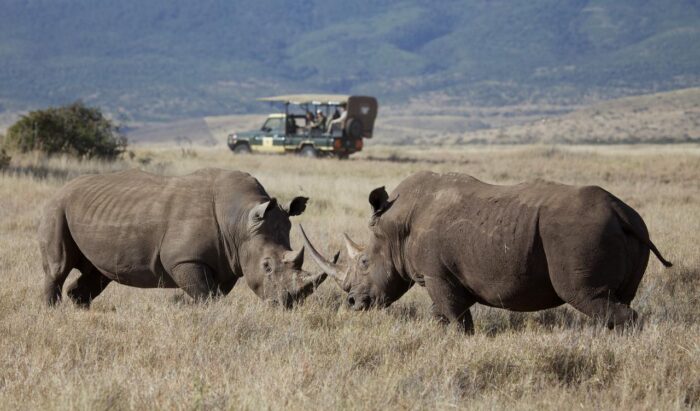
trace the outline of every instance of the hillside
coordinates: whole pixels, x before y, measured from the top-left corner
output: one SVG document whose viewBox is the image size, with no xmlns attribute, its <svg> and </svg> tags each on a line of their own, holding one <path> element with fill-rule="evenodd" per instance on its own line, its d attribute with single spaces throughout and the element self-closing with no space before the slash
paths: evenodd
<svg viewBox="0 0 700 411">
<path fill-rule="evenodd" d="M 492 106 L 532 103 L 569 104 L 592 98 L 605 98 L 700 85 L 700 4 L 690 0 L 649 0 L 641 3 L 630 0 L 516 1 L 450 0 L 438 3 L 419 0 L 341 2 L 337 0 L 305 0 L 293 4 L 271 0 L 254 2 L 207 0 L 194 3 L 181 0 L 90 2 L 83 0 L 5 0 L 0 15 L 0 111 L 15 111 L 80 100 L 101 106 L 127 120 L 158 120 L 262 111 L 252 97 L 282 92 L 313 91 L 372 93 L 391 105 L 419 96 L 453 100 L 460 103 Z"/>
<path fill-rule="evenodd" d="M 517 143 L 600 144 L 661 143 L 677 143 L 700 142 L 700 88 L 683 90 L 617 99 L 593 105 L 562 116 L 544 118 L 524 124 L 467 133 L 457 138 L 453 137 L 452 142 L 465 143 Z"/>
</svg>

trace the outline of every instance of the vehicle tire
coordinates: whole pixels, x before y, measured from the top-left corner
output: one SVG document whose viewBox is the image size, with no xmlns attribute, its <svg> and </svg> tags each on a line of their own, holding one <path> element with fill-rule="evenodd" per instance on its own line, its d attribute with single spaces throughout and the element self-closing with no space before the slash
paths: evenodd
<svg viewBox="0 0 700 411">
<path fill-rule="evenodd" d="M 314 158 L 318 157 L 318 153 L 316 149 L 312 146 L 310 145 L 306 145 L 304 146 L 303 146 L 299 153 L 300 156 L 305 157 Z"/>
<path fill-rule="evenodd" d="M 237 154 L 250 154 L 251 150 L 248 144 L 242 143 L 243 144 L 239 144 L 234 147 L 233 152 Z"/>
<path fill-rule="evenodd" d="M 357 139 L 362 137 L 363 132 L 364 128 L 361 121 L 356 118 L 351 118 L 347 120 L 345 127 L 345 135 L 353 139 Z"/>
</svg>

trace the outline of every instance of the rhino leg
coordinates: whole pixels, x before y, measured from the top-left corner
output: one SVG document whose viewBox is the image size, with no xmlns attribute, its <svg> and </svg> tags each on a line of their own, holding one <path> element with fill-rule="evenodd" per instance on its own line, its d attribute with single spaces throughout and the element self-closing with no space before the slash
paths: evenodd
<svg viewBox="0 0 700 411">
<path fill-rule="evenodd" d="M 425 286 L 433 303 L 432 310 L 434 315 L 442 322 L 448 321 L 455 324 L 467 334 L 474 334 L 474 327 L 472 317 L 469 309 L 476 301 L 466 289 L 460 284 L 453 284 L 446 280 L 438 277 L 425 277 Z"/>
<path fill-rule="evenodd" d="M 613 296 L 607 298 L 603 297 L 590 299 L 586 301 L 570 303 L 573 307 L 597 321 L 600 321 L 610 329 L 635 325 L 639 318 L 637 312 L 625 304 L 621 303 Z"/>
<path fill-rule="evenodd" d="M 61 262 L 50 262 L 44 257 L 43 265 L 45 274 L 44 287 L 44 299 L 49 306 L 53 306 L 60 302 L 62 295 L 62 291 L 63 285 L 73 267 L 66 264 L 62 264 Z"/>
<path fill-rule="evenodd" d="M 221 296 L 222 292 L 218 283 L 215 279 L 214 271 L 205 265 L 196 263 L 181 263 L 171 270 L 171 275 L 176 284 L 182 289 L 191 297 L 196 301 L 202 301 L 215 298 Z"/>
<path fill-rule="evenodd" d="M 444 315 L 442 313 L 437 307 L 435 303 L 432 303 L 431 306 L 430 310 L 431 314 L 435 320 L 444 325 L 448 325 L 451 321 Z"/>
<path fill-rule="evenodd" d="M 63 284 L 73 268 L 76 261 L 80 258 L 81 254 L 71 236 L 62 209 L 54 208 L 48 210 L 43 216 L 39 226 L 39 239 L 42 264 L 45 275 L 44 296 L 46 302 L 50 307 L 61 301 Z"/>
<path fill-rule="evenodd" d="M 609 328 L 637 323 L 638 315 L 628 304 L 634 296 L 646 262 L 630 261 L 624 233 L 613 225 L 609 227 L 602 233 L 595 231 L 588 233 L 584 230 L 572 236 L 561 225 L 543 226 L 543 241 L 552 284 L 557 295 L 564 301 L 583 313 L 598 321 L 602 321 Z"/>
<path fill-rule="evenodd" d="M 628 300 L 621 300 L 618 296 L 623 278 L 619 273 L 624 271 L 624 265 L 611 261 L 606 268 L 601 264 L 593 265 L 594 269 L 578 270 L 571 270 L 575 275 L 565 275 L 561 273 L 550 275 L 555 290 L 560 298 L 581 312 L 598 321 L 602 321 L 610 329 L 621 326 L 631 325 L 637 322 L 638 314 L 629 307 Z"/>
<path fill-rule="evenodd" d="M 104 290 L 111 281 L 110 279 L 106 277 L 90 263 L 86 263 L 87 266 L 80 269 L 81 273 L 80 277 L 68 286 L 67 290 L 67 294 L 69 297 L 75 304 L 88 309 L 92 301 L 95 298 Z"/>
<path fill-rule="evenodd" d="M 237 277 L 233 277 L 231 280 L 223 282 L 219 285 L 219 289 L 220 293 L 224 296 L 228 295 L 235 285 L 237 281 Z"/>
</svg>

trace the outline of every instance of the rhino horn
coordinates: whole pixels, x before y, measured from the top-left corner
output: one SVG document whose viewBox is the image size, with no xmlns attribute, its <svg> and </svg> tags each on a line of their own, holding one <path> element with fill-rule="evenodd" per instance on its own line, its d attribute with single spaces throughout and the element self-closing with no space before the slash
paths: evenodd
<svg viewBox="0 0 700 411">
<path fill-rule="evenodd" d="M 316 288 L 327 278 L 327 274 L 325 273 L 315 275 L 311 275 L 307 277 L 302 281 L 290 290 L 289 289 L 289 293 L 292 297 L 293 301 L 297 302 L 301 301 L 308 296 L 313 293 Z"/>
<path fill-rule="evenodd" d="M 295 269 L 301 269 L 304 261 L 304 246 L 298 251 L 290 251 L 284 254 L 283 262 L 287 263 L 291 263 Z"/>
<path fill-rule="evenodd" d="M 333 277 L 340 287 L 346 291 L 349 291 L 345 284 L 345 274 L 336 263 L 339 253 L 334 256 L 334 262 L 332 263 L 326 260 L 315 248 L 310 242 L 302 226 L 300 225 L 301 232 L 306 246 L 309 250 L 313 259 L 316 263 L 324 272 Z"/>
<path fill-rule="evenodd" d="M 363 252 L 363 248 L 356 243 L 345 233 L 343 233 L 344 238 L 348 254 L 350 258 L 350 259 L 354 259 L 360 254 Z"/>
</svg>

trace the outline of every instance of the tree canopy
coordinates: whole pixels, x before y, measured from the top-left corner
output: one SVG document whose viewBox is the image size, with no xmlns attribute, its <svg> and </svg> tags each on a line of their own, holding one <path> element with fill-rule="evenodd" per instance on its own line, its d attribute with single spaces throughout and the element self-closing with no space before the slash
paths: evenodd
<svg viewBox="0 0 700 411">
<path fill-rule="evenodd" d="M 33 111 L 23 116 L 13 125 L 8 129 L 4 144 L 8 150 L 21 152 L 40 151 L 50 155 L 61 153 L 69 154 L 84 158 L 96 158 L 113 159 L 122 153 L 127 145 L 126 138 L 120 133 L 117 125 L 103 115 L 100 109 L 95 107 L 88 107 L 81 102 L 77 102 L 66 106 L 49 108 L 44 110 Z"/>
</svg>

